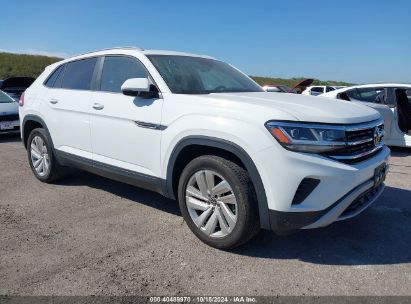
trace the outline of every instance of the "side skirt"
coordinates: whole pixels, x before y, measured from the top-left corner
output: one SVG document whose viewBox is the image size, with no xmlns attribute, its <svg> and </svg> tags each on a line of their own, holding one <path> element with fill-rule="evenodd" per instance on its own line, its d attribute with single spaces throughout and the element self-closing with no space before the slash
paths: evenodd
<svg viewBox="0 0 411 304">
<path fill-rule="evenodd" d="M 163 187 L 166 183 L 163 179 L 155 177 L 110 165 L 95 161 L 65 152 L 55 150 L 54 152 L 59 163 L 64 166 L 74 167 L 98 175 L 111 179 L 125 183 L 148 190 L 156 192 L 163 195 L 165 194 Z"/>
</svg>

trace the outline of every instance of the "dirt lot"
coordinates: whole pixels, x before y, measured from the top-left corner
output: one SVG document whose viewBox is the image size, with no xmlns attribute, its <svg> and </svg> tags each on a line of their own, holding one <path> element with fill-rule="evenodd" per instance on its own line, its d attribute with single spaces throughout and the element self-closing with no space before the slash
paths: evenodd
<svg viewBox="0 0 411 304">
<path fill-rule="evenodd" d="M 35 179 L 28 166 L 25 151 L 18 138 L 2 136 L 0 143 L 0 294 L 39 295 L 126 295 L 130 294 L 145 295 L 344 295 L 411 295 L 411 150 L 393 150 L 386 191 L 372 207 L 357 218 L 314 231 L 305 231 L 281 238 L 265 231 L 244 247 L 232 252 L 219 251 L 209 247 L 197 240 L 184 223 L 176 203 L 153 193 L 81 172 L 55 185 L 43 184 Z"/>
</svg>

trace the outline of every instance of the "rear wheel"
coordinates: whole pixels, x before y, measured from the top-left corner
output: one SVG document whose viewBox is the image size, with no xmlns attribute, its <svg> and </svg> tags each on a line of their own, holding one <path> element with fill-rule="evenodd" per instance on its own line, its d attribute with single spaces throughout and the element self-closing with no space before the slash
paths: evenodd
<svg viewBox="0 0 411 304">
<path fill-rule="evenodd" d="M 46 133 L 43 128 L 37 128 L 32 130 L 28 138 L 27 145 L 27 150 L 29 163 L 32 170 L 35 176 L 41 181 L 49 183 L 53 182 L 59 179 L 64 176 L 66 172 L 66 168 L 60 165 L 57 161 L 53 153 L 53 150 L 49 141 Z"/>
<path fill-rule="evenodd" d="M 259 224 L 256 199 L 253 186 L 246 170 L 226 159 L 215 156 L 201 156 L 191 161 L 182 172 L 179 183 L 179 201 L 182 214 L 189 227 L 197 237 L 207 244 L 217 248 L 228 249 L 238 246 L 252 238 L 259 230 Z"/>
</svg>

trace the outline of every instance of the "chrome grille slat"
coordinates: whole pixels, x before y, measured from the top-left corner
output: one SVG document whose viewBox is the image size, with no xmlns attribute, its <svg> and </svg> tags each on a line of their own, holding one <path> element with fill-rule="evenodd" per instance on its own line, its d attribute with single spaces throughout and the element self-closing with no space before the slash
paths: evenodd
<svg viewBox="0 0 411 304">
<path fill-rule="evenodd" d="M 331 157 L 338 160 L 354 160 L 374 153 L 383 148 L 383 145 L 378 145 L 380 146 L 376 146 L 370 150 L 359 154 L 347 155 L 330 155 L 330 157 Z"/>
<path fill-rule="evenodd" d="M 365 139 L 356 141 L 352 141 L 348 142 L 347 143 L 348 146 L 354 146 L 369 142 L 373 141 L 373 138 L 367 138 Z"/>
<path fill-rule="evenodd" d="M 334 151 L 327 154 L 328 157 L 346 163 L 355 163 L 366 160 L 376 154 L 383 149 L 384 144 L 382 138 L 384 135 L 384 128 L 383 121 L 381 120 L 354 126 L 345 126 L 346 141 L 346 145 L 345 147 Z M 380 138 L 380 141 L 376 140 Z"/>
</svg>

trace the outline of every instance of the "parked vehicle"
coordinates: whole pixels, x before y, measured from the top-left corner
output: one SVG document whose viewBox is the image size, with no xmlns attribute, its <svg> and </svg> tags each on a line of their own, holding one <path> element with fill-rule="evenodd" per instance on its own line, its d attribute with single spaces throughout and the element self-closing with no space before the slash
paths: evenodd
<svg viewBox="0 0 411 304">
<path fill-rule="evenodd" d="M 17 102 L 18 102 L 21 95 L 30 85 L 34 82 L 35 78 L 29 77 L 22 77 L 18 76 L 20 77 L 11 77 L 4 80 L 3 81 L 1 85 L 0 89 L 5 92 L 10 96 Z"/>
<path fill-rule="evenodd" d="M 285 93 L 289 93 L 291 89 L 291 88 L 285 85 L 281 85 L 272 84 L 268 85 L 263 86 L 263 89 L 267 92 L 274 92 Z"/>
<path fill-rule="evenodd" d="M 317 96 L 327 92 L 334 91 L 336 88 L 332 86 L 310 86 L 306 88 L 301 94 L 306 95 L 310 95 Z"/>
<path fill-rule="evenodd" d="M 382 141 L 384 128 L 381 116 L 377 111 L 361 105 L 292 94 L 274 94 L 266 92 L 250 78 L 230 65 L 211 57 L 177 52 L 145 50 L 134 48 L 116 48 L 81 55 L 48 66 L 21 98 L 20 103 L 22 138 L 27 150 L 29 164 L 35 176 L 41 181 L 50 183 L 62 177 L 67 167 L 75 167 L 158 192 L 172 199 L 178 199 L 183 217 L 194 234 L 207 244 L 219 248 L 232 248 L 249 240 L 262 228 L 282 233 L 325 226 L 334 222 L 355 216 L 371 205 L 383 191 L 389 151 Z"/>
<path fill-rule="evenodd" d="M 18 133 L 20 129 L 19 116 L 19 110 L 18 103 L 13 100 L 9 95 L 2 91 L 0 91 L 0 134 L 11 133 Z"/>
<path fill-rule="evenodd" d="M 295 85 L 291 88 L 290 93 L 300 94 L 309 86 L 314 82 L 314 79 L 307 78 L 305 79 L 304 79 Z"/>
<path fill-rule="evenodd" d="M 353 101 L 370 107 L 380 112 L 384 119 L 385 123 L 385 141 L 387 145 L 405 147 L 411 147 L 411 84 L 381 83 L 383 84 L 372 84 L 349 87 L 334 91 L 321 95 L 323 97 Z"/>
<path fill-rule="evenodd" d="M 268 92 L 277 92 L 288 93 L 301 94 L 306 88 L 308 86 L 315 80 L 313 79 L 303 79 L 303 80 L 299 82 L 291 88 L 285 85 L 278 85 L 274 84 L 268 85 L 263 86 L 263 89 Z"/>
</svg>

